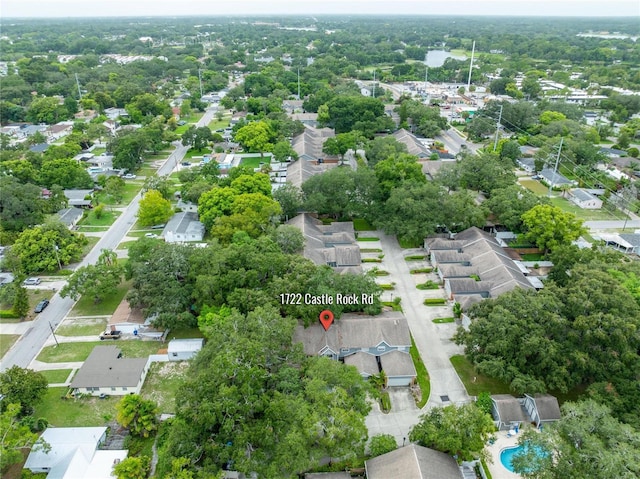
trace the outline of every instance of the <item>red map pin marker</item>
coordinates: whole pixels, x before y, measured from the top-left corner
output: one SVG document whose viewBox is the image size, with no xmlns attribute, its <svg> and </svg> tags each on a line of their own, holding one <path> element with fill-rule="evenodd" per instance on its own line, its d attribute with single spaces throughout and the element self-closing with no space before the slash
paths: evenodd
<svg viewBox="0 0 640 479">
<path fill-rule="evenodd" d="M 328 310 L 324 310 L 320 313 L 319 318 L 320 322 L 325 330 L 327 332 L 332 323 L 334 319 L 334 316 L 332 312 Z"/>
</svg>

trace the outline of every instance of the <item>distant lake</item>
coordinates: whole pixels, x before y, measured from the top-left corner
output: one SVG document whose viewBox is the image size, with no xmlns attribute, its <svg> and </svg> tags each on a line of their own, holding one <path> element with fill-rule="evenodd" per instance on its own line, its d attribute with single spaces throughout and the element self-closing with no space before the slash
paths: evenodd
<svg viewBox="0 0 640 479">
<path fill-rule="evenodd" d="M 464 55 L 455 55 L 448 51 L 440 50 L 430 50 L 427 54 L 427 65 L 430 67 L 439 67 L 443 65 L 447 58 L 453 58 L 457 60 L 465 60 L 467 57 Z"/>
</svg>

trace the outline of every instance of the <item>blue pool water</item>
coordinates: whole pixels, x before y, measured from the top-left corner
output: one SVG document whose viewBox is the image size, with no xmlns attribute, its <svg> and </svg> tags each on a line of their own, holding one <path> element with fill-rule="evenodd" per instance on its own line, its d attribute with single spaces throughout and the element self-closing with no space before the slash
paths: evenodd
<svg viewBox="0 0 640 479">
<path fill-rule="evenodd" d="M 500 454 L 500 460 L 502 464 L 507 470 L 511 472 L 515 472 L 513 468 L 513 459 L 515 455 L 521 452 L 527 448 L 527 446 L 518 445 L 520 446 L 509 447 L 502 450 Z M 535 451 L 538 456 L 542 456 L 546 455 L 545 452 L 541 451 L 536 446 Z"/>
</svg>

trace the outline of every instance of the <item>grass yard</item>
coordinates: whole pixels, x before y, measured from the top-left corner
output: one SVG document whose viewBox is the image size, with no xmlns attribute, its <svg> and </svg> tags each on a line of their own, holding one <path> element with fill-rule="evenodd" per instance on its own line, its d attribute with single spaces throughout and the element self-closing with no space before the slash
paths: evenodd
<svg viewBox="0 0 640 479">
<path fill-rule="evenodd" d="M 382 253 L 383 250 L 379 248 L 361 248 L 360 251 L 362 253 Z"/>
<path fill-rule="evenodd" d="M 67 379 L 72 371 L 72 369 L 58 369 L 54 370 L 47 370 L 39 371 L 47 380 L 49 384 L 57 384 L 64 383 Z"/>
<path fill-rule="evenodd" d="M 377 237 L 359 237 L 358 236 L 357 241 L 362 242 L 375 242 L 381 240 Z"/>
<path fill-rule="evenodd" d="M 41 361 L 50 363 L 61 362 L 70 362 L 85 361 L 95 346 L 104 345 L 116 345 L 122 352 L 125 357 L 134 358 L 143 358 L 152 354 L 156 354 L 158 350 L 166 346 L 162 343 L 155 341 L 129 340 L 117 340 L 119 341 L 105 340 L 107 341 L 83 342 L 61 343 L 57 346 L 50 346 L 43 348 L 37 359 Z"/>
<path fill-rule="evenodd" d="M 240 166 L 246 166 L 252 168 L 260 168 L 260 163 L 270 164 L 271 158 L 270 156 L 265 156 L 263 157 L 259 156 L 251 157 L 246 157 L 242 158 L 240 162 Z"/>
<path fill-rule="evenodd" d="M 76 319 L 70 318 L 66 320 L 57 328 L 56 333 L 62 336 L 84 336 L 99 335 L 106 329 L 107 323 L 107 318 L 80 318 Z"/>
<path fill-rule="evenodd" d="M 43 417 L 48 420 L 49 426 L 60 427 L 93 427 L 106 425 L 116 414 L 116 404 L 121 398 L 114 396 L 104 399 L 95 398 L 69 399 L 60 399 L 67 394 L 68 388 L 64 387 L 56 387 L 48 389 L 43 399 L 36 407 L 34 413 L 34 417 Z"/>
<path fill-rule="evenodd" d="M 605 209 L 597 210 L 587 210 L 580 208 L 565 198 L 559 197 L 553 197 L 550 199 L 552 205 L 558 207 L 564 211 L 572 213 L 578 218 L 585 221 L 594 220 L 625 220 L 626 215 L 617 209 L 613 214 Z"/>
<path fill-rule="evenodd" d="M 542 261 L 544 257 L 544 253 L 532 253 L 530 254 L 522 254 L 520 255 L 523 261 Z"/>
<path fill-rule="evenodd" d="M 137 242 L 137 240 L 132 240 L 128 241 L 124 241 L 118 244 L 117 249 L 121 250 L 125 250 L 127 249 L 133 244 Z"/>
<path fill-rule="evenodd" d="M 185 328 L 177 330 L 171 330 L 168 336 L 168 340 L 171 339 L 180 339 L 201 338 L 205 338 L 199 328 L 195 327 L 193 328 Z"/>
<path fill-rule="evenodd" d="M 485 376 L 479 373 L 474 366 L 465 356 L 460 355 L 456 355 L 449 358 L 464 385 L 469 395 L 476 396 L 483 392 L 488 392 L 491 394 L 511 394 L 512 392 L 508 384 L 506 384 L 499 380 Z"/>
<path fill-rule="evenodd" d="M 429 376 L 426 368 L 415 345 L 413 337 L 411 337 L 411 343 L 410 354 L 412 358 L 417 375 L 417 381 L 420 388 L 422 396 L 420 402 L 416 404 L 418 408 L 422 408 L 428 401 L 430 393 L 430 385 Z"/>
<path fill-rule="evenodd" d="M 415 268 L 417 269 L 412 269 L 410 270 L 410 274 L 416 274 L 429 273 L 433 272 L 433 268 Z"/>
<path fill-rule="evenodd" d="M 113 313 L 126 294 L 129 288 L 129 283 L 125 282 L 120 285 L 115 293 L 104 298 L 102 302 L 94 304 L 93 298 L 82 296 L 74 306 L 69 315 L 70 317 L 79 316 L 92 316 L 109 315 Z"/>
<path fill-rule="evenodd" d="M 83 219 L 79 222 L 79 226 L 109 226 L 113 224 L 121 212 L 117 211 L 109 211 L 108 209 L 104 209 L 100 218 L 96 217 L 95 210 L 90 210 Z"/>
<path fill-rule="evenodd" d="M 182 361 L 178 362 L 154 363 L 151 366 L 140 394 L 145 398 L 155 401 L 158 405 L 161 413 L 175 413 L 175 399 L 178 389 L 187 375 L 190 362 Z"/>
<path fill-rule="evenodd" d="M 201 157 L 206 154 L 211 154 L 211 149 L 209 148 L 205 148 L 198 150 L 191 148 L 184 157 L 184 160 L 191 159 L 195 157 Z"/>
<path fill-rule="evenodd" d="M 138 193 L 142 188 L 144 182 L 140 181 L 126 180 L 123 192 L 122 200 L 120 202 L 116 202 L 108 195 L 103 192 L 99 192 L 96 196 L 99 202 L 103 203 L 106 205 L 128 205 Z M 155 173 L 155 168 L 154 170 L 151 174 Z"/>
<path fill-rule="evenodd" d="M 392 308 L 393 311 L 402 312 L 403 310 L 400 303 L 398 303 L 394 301 L 384 301 L 380 303 L 384 306 Z"/>
<path fill-rule="evenodd" d="M 534 193 L 538 195 L 546 195 L 548 192 L 548 187 L 544 186 L 543 184 L 536 180 L 528 179 L 520 179 L 519 182 L 520 184 Z"/>
<path fill-rule="evenodd" d="M 375 229 L 366 219 L 360 218 L 355 218 L 357 219 L 353 219 L 354 230 L 357 231 L 375 231 Z"/>
<path fill-rule="evenodd" d="M 4 356 L 12 346 L 20 337 L 20 335 L 14 335 L 0 334 L 0 358 Z"/>
<path fill-rule="evenodd" d="M 99 237 L 95 236 L 86 236 L 87 241 L 88 241 L 86 245 L 83 248 L 82 253 L 83 257 L 87 255 L 99 241 L 100 239 Z"/>
<path fill-rule="evenodd" d="M 414 240 L 402 239 L 398 238 L 399 245 L 403 248 L 406 249 L 417 248 L 422 246 L 422 241 L 418 240 Z"/>
<path fill-rule="evenodd" d="M 438 324 L 454 323 L 455 322 L 455 318 L 451 317 L 446 317 L 448 318 L 436 318 L 432 320 L 433 323 Z"/>
<path fill-rule="evenodd" d="M 404 259 L 407 261 L 418 261 L 425 260 L 425 256 L 423 255 L 409 255 L 411 256 L 406 256 Z"/>
</svg>

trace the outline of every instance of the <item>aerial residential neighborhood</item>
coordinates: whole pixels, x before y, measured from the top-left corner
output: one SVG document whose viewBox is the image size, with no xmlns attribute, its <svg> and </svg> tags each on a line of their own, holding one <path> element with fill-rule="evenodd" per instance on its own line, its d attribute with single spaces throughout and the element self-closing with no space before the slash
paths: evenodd
<svg viewBox="0 0 640 479">
<path fill-rule="evenodd" d="M 130 2 L 126 17 L 107 4 L 26 15 L 24 7 L 10 0 L 0 40 L 0 470 L 8 479 L 249 479 L 514 479 L 627 478 L 640 477 L 640 69 L 638 18 L 628 0 L 614 0 L 609 10 L 585 4 L 580 16 L 568 1 L 561 0 L 546 14 L 492 0 L 438 14 L 439 2 L 392 12 L 374 0 L 365 16 L 351 1 L 340 7 L 312 2 L 295 11 L 277 1 L 262 15 L 263 4 L 240 0 L 235 16 L 187 5 L 171 12 L 137 13 L 140 2 Z"/>
</svg>

